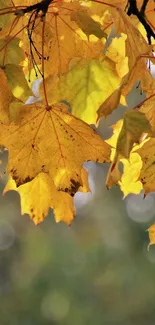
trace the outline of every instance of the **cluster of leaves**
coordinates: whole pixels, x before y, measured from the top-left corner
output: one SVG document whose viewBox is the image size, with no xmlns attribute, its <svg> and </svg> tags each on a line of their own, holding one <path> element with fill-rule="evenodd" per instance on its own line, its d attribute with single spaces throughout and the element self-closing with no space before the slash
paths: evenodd
<svg viewBox="0 0 155 325">
<path fill-rule="evenodd" d="M 155 190 L 155 153 L 153 149 L 155 142 L 154 94 L 155 82 L 150 71 L 150 62 L 154 65 L 154 12 L 155 4 L 153 0 L 139 0 L 135 1 L 121 0 L 64 1 L 58 0 L 24 0 L 24 5 L 22 0 L 1 0 L 0 7 L 0 145 L 6 147 L 9 153 L 9 159 L 6 171 L 9 177 L 4 193 L 9 190 L 15 190 L 20 194 L 22 213 L 28 213 L 33 220 L 37 224 L 45 218 L 51 206 L 54 211 L 56 222 L 63 220 L 70 224 L 75 214 L 73 202 L 74 195 L 77 191 L 86 192 L 90 191 L 88 184 L 87 171 L 83 168 L 83 163 L 90 160 L 101 163 L 111 162 L 106 184 L 109 189 L 114 184 L 119 184 L 125 196 L 131 193 L 138 194 L 143 189 L 145 194 Z M 136 81 L 138 82 L 137 90 L 145 93 L 146 99 L 131 110 L 126 112 L 123 119 L 113 126 L 113 136 L 105 142 L 90 125 L 98 123 L 100 118 L 109 116 L 120 103 L 127 107 L 126 98 Z M 24 104 L 32 94 L 31 84 L 38 78 L 42 79 L 39 89 L 39 96 L 33 104 Z M 123 173 L 119 168 L 120 162 L 124 164 Z"/>
</svg>

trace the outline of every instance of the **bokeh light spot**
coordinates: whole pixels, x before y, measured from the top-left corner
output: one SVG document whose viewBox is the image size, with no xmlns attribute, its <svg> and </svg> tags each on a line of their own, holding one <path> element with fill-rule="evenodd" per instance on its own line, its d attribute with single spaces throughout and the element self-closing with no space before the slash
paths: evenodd
<svg viewBox="0 0 155 325">
<path fill-rule="evenodd" d="M 48 294 L 48 295 L 44 297 L 41 308 L 43 316 L 47 319 L 51 320 L 60 321 L 66 317 L 69 311 L 70 307 L 70 303 L 67 296 L 61 292 L 55 291 Z"/>
<path fill-rule="evenodd" d="M 147 222 L 151 220 L 155 215 L 155 194 L 153 193 L 149 194 L 144 198 L 144 193 L 137 195 L 130 195 L 126 198 L 125 203 L 126 201 L 126 209 L 129 217 L 133 220 L 137 222 Z"/>
</svg>

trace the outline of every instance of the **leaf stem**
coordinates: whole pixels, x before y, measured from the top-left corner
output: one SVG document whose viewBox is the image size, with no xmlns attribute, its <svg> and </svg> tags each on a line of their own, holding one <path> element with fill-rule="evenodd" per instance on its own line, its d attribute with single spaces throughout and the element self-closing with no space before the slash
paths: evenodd
<svg viewBox="0 0 155 325">
<path fill-rule="evenodd" d="M 151 95 L 138 104 L 132 108 L 134 110 L 141 107 L 145 102 L 149 100 L 153 97 L 155 96 L 155 93 Z"/>
<path fill-rule="evenodd" d="M 45 79 L 44 64 L 44 43 L 45 27 L 45 19 L 43 19 L 42 35 L 42 69 L 43 81 L 43 85 L 44 95 L 47 109 L 49 107 L 47 95 L 46 88 Z"/>
</svg>

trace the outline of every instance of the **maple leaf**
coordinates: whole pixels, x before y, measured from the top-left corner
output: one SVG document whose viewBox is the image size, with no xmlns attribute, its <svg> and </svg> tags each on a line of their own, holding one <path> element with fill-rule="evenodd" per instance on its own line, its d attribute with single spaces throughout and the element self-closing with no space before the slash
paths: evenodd
<svg viewBox="0 0 155 325">
<path fill-rule="evenodd" d="M 70 63 L 70 71 L 59 78 L 49 77 L 46 81 L 46 89 L 48 94 L 48 98 L 52 104 L 56 100 L 60 101 L 65 100 L 70 104 L 73 114 L 90 124 L 95 124 L 97 117 L 97 111 L 100 105 L 104 107 L 104 104 L 109 106 L 109 103 L 106 103 L 107 98 L 112 94 L 112 99 L 115 90 L 119 87 L 123 76 L 128 73 L 128 60 L 125 54 L 125 46 L 126 34 L 119 38 L 114 38 L 107 50 L 105 56 L 100 56 L 99 60 L 82 61 L 77 58 Z M 111 106 L 110 113 L 115 107 L 115 102 L 111 101 Z M 100 108 L 100 116 L 105 115 L 101 113 L 104 109 Z M 42 98 L 44 96 L 43 89 L 40 92 Z"/>
<path fill-rule="evenodd" d="M 46 75 L 53 75 L 58 73 L 60 75 L 65 72 L 69 71 L 69 63 L 73 58 L 78 57 L 82 59 L 91 59 L 99 56 L 104 47 L 105 39 L 101 39 L 105 37 L 105 33 L 98 26 L 96 33 L 96 36 L 92 37 L 92 35 L 88 39 L 87 35 L 93 31 L 84 25 L 84 22 L 79 25 L 79 19 L 76 18 L 83 15 L 92 22 L 96 26 L 97 24 L 88 14 L 86 11 L 88 9 L 84 7 L 75 1 L 75 2 L 66 3 L 63 8 L 63 3 L 56 7 L 52 7 L 53 13 L 47 15 L 47 21 L 50 27 L 52 35 L 50 43 L 49 52 L 49 58 L 45 70 Z M 98 32 L 98 37 L 100 38 L 96 37 Z M 100 37 L 102 32 L 102 38 Z M 93 34 L 96 32 L 94 31 Z"/>
<path fill-rule="evenodd" d="M 136 131 L 137 127 L 137 122 L 142 124 L 141 127 L 141 133 L 145 130 L 150 130 L 150 126 L 144 115 L 139 112 L 133 111 L 127 111 L 124 121 L 120 120 L 113 127 L 113 134 L 111 138 L 105 141 L 113 147 L 112 151 L 111 156 L 112 163 L 107 176 L 106 184 L 109 189 L 113 184 L 119 185 L 124 194 L 124 197 L 131 193 L 138 194 L 142 189 L 142 185 L 139 180 L 140 172 L 142 165 L 142 161 L 140 156 L 135 152 L 144 145 L 144 141 L 139 145 L 133 147 L 133 144 L 140 141 L 142 133 L 141 134 Z M 119 171 L 119 162 L 123 163 L 124 168 L 123 173 Z M 123 158 L 126 157 L 127 159 Z M 140 126 L 139 129 L 140 132 Z"/>
<path fill-rule="evenodd" d="M 3 194 L 10 190 L 14 190 L 18 192 L 20 196 L 21 200 L 21 214 L 27 213 L 36 225 L 43 221 L 48 214 L 50 206 L 53 210 L 56 222 L 65 221 L 69 225 L 74 218 L 75 210 L 73 204 L 73 198 L 67 193 L 62 192 L 57 190 L 55 185 L 51 178 L 50 178 L 48 174 L 43 173 L 39 173 L 33 180 L 27 183 L 22 185 L 17 188 L 14 180 L 10 177 L 3 192 Z"/>
<path fill-rule="evenodd" d="M 117 155 L 120 155 L 126 158 L 128 158 L 134 143 L 140 143 L 143 139 L 143 134 L 145 133 L 150 134 L 151 132 L 151 127 L 149 122 L 144 113 L 143 113 L 139 111 L 131 110 L 127 112 L 126 111 L 125 116 L 123 122 L 122 128 L 119 135 L 117 142 L 116 151 L 117 151 Z"/>
<path fill-rule="evenodd" d="M 139 194 L 142 191 L 143 187 L 141 182 L 139 181 L 140 171 L 142 167 L 142 161 L 140 156 L 135 152 L 131 152 L 131 153 L 128 160 L 126 159 L 121 159 L 121 161 L 123 164 L 124 170 L 123 168 L 123 173 L 119 182 L 120 187 L 125 197 L 131 193 L 135 194 Z"/>
<path fill-rule="evenodd" d="M 72 109 L 72 113 L 77 117 L 90 124 L 95 124 L 97 119 L 97 111 L 101 103 L 103 103 L 115 89 L 117 89 L 120 84 L 121 80 L 118 76 L 115 69 L 115 65 L 103 56 L 98 60 L 92 60 L 88 62 L 84 61 L 76 64 L 76 66 L 71 69 L 71 71 L 56 80 L 50 77 L 46 81 L 46 88 L 49 102 L 52 103 L 58 101 L 67 101 L 70 105 Z M 40 90 L 41 97 L 43 97 L 43 86 Z"/>
<path fill-rule="evenodd" d="M 81 175 L 82 169 L 82 164 L 86 161 L 90 160 L 98 162 L 109 162 L 110 148 L 96 133 L 96 132 L 85 123 L 72 116 L 67 112 L 68 106 L 61 104 L 46 108 L 45 106 L 37 104 L 22 106 L 17 120 L 9 125 L 0 124 L 0 144 L 8 148 L 9 154 L 9 160 L 7 172 L 11 174 L 17 185 L 19 186 L 34 179 L 39 173 L 43 172 L 48 173 L 53 180 L 55 185 L 58 190 L 62 190 L 74 195 L 79 188 L 83 183 Z"/>
<path fill-rule="evenodd" d="M 120 120 L 114 128 L 115 132 L 111 140 L 106 142 L 112 145 L 114 142 L 114 147 L 117 149 L 112 152 L 112 162 L 108 173 L 106 183 L 108 189 L 114 184 L 121 183 L 121 174 L 119 170 L 119 166 L 120 160 L 124 163 L 127 175 L 130 170 L 131 173 L 130 166 L 130 162 L 134 160 L 132 156 L 130 161 L 129 159 L 129 164 L 120 158 L 130 158 L 130 153 L 135 143 L 142 143 L 144 133 L 148 134 L 152 132 L 151 127 L 144 113 L 137 111 L 131 110 L 127 112 L 126 111 L 123 123 Z M 133 180 L 137 182 L 137 171 L 135 171 L 136 175 L 135 175 Z M 128 180 L 129 178 L 124 175 L 124 178 L 126 178 L 128 186 Z M 132 163 L 131 169 L 135 169 L 134 168 Z M 124 187 L 122 184 L 122 188 L 126 187 L 126 183 Z M 130 190 L 128 187 L 128 195 Z M 137 160 L 136 163 L 140 163 Z M 139 185 L 138 183 L 138 188 L 140 188 Z M 136 193 L 138 191 L 136 188 Z"/>
</svg>

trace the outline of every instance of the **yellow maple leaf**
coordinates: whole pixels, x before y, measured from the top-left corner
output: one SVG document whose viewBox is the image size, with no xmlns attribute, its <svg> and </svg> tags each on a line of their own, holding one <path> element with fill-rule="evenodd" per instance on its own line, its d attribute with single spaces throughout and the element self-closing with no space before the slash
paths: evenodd
<svg viewBox="0 0 155 325">
<path fill-rule="evenodd" d="M 138 180 L 140 175 L 140 171 L 142 167 L 142 162 L 141 158 L 137 153 L 133 152 L 131 152 L 131 153 L 128 160 L 127 159 L 123 159 L 119 160 L 123 163 L 124 168 L 123 169 L 123 173 L 121 177 L 121 180 L 119 180 L 119 184 L 122 191 L 124 195 L 124 197 L 131 193 L 135 194 L 139 194 L 143 188 L 142 183 Z"/>
<path fill-rule="evenodd" d="M 43 173 L 39 173 L 33 180 L 16 188 L 16 182 L 10 177 L 3 192 L 3 194 L 10 190 L 14 190 L 18 192 L 20 196 L 21 200 L 21 214 L 27 213 L 36 225 L 43 221 L 48 214 L 49 208 L 53 208 L 53 210 L 56 222 L 64 221 L 69 225 L 74 218 L 75 210 L 73 204 L 73 198 L 67 193 L 57 190 L 55 185 L 51 178 L 50 178 L 48 174 Z"/>
<path fill-rule="evenodd" d="M 123 120 L 119 120 L 113 127 L 113 134 L 111 138 L 105 141 L 108 143 L 112 146 L 113 150 L 112 148 L 111 157 L 112 163 L 107 176 L 106 184 L 109 189 L 114 184 L 118 185 L 119 184 L 122 191 L 124 195 L 124 197 L 131 193 L 137 194 L 140 193 L 143 187 L 141 181 L 139 180 L 140 172 L 140 171 L 142 167 L 142 162 L 141 157 L 134 151 L 137 151 L 143 144 L 143 143 L 134 147 L 130 153 L 128 153 L 128 159 L 122 158 L 122 154 L 121 156 L 119 151 L 117 153 L 118 147 L 122 145 L 122 143 L 120 143 L 117 147 L 123 125 Z M 119 172 L 119 162 L 123 163 L 123 172 Z M 123 151 L 124 153 L 124 148 Z"/>
<path fill-rule="evenodd" d="M 68 107 L 63 104 L 58 104 L 51 107 L 45 107 L 44 105 L 34 104 L 22 106 L 17 120 L 9 125 L 0 124 L 0 144 L 8 148 L 9 154 L 9 160 L 7 172 L 10 173 L 18 186 L 30 181 L 41 172 L 49 173 L 57 189 L 62 190 L 72 195 L 76 193 L 80 186 L 87 186 L 83 181 L 81 174 L 82 172 L 82 164 L 89 160 L 101 162 L 109 162 L 110 150 L 109 145 L 104 142 L 94 130 L 85 123 L 70 115 L 67 111 Z"/>
<path fill-rule="evenodd" d="M 75 1 L 66 3 L 64 7 L 62 3 L 57 3 L 57 6 L 53 6 L 52 9 L 53 13 L 47 14 L 46 19 L 47 22 L 50 27 L 52 35 L 49 46 L 48 60 L 45 66 L 45 74 L 46 76 L 50 74 L 52 75 L 57 74 L 61 75 L 63 73 L 69 71 L 69 64 L 72 59 L 76 57 L 83 59 L 90 59 L 98 57 L 103 49 L 103 46 L 105 42 L 105 39 L 99 39 L 98 37 L 90 35 L 89 40 L 87 36 L 88 30 L 84 32 L 81 28 L 84 26 L 79 26 L 79 20 L 77 24 L 76 22 L 77 20 L 74 15 L 82 14 L 88 17 L 87 12 L 88 8 L 85 8 L 79 3 Z"/>
<path fill-rule="evenodd" d="M 46 87 L 48 99 L 50 103 L 66 100 L 70 105 L 72 109 L 72 113 L 77 117 L 90 124 L 95 124 L 97 119 L 97 111 L 100 105 L 117 89 L 120 84 L 121 80 L 118 76 L 115 69 L 115 64 L 103 56 L 98 60 L 84 61 L 79 63 L 74 67 L 66 74 L 64 74 L 61 78 L 55 79 L 51 77 L 47 78 L 46 83 Z M 41 85 L 40 93 L 42 98 L 44 97 L 43 88 Z"/>
<path fill-rule="evenodd" d="M 152 132 L 151 127 L 149 121 L 146 117 L 145 114 L 139 111 L 134 110 L 130 110 L 125 113 L 125 114 L 122 127 L 118 137 L 116 149 L 116 154 L 117 158 L 115 157 L 116 161 L 117 160 L 119 155 L 123 157 L 128 158 L 134 143 L 141 143 L 143 139 L 143 136 L 146 132 L 146 134 L 150 134 Z"/>
</svg>

